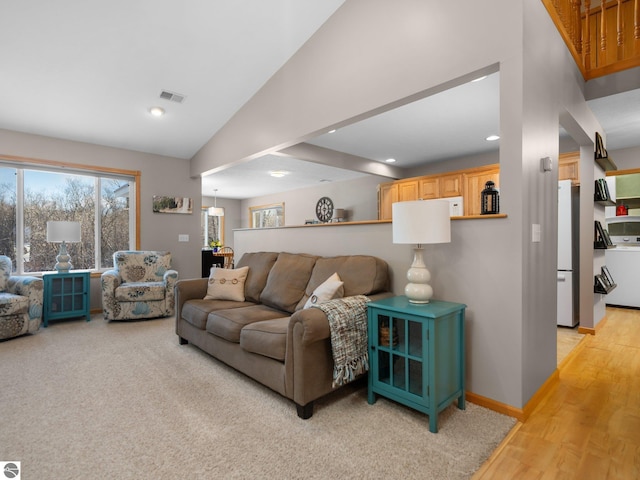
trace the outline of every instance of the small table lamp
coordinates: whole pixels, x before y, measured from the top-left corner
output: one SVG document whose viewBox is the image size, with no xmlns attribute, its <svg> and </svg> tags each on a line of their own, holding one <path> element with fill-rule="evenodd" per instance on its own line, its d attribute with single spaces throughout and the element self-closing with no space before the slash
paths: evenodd
<svg viewBox="0 0 640 480">
<path fill-rule="evenodd" d="M 398 202 L 392 204 L 392 228 L 394 244 L 416 244 L 413 263 L 407 273 L 407 278 L 409 282 L 405 288 L 405 294 L 411 303 L 428 303 L 434 292 L 429 284 L 431 276 L 423 261 L 423 244 L 446 243 L 451 242 L 450 219 L 450 205 L 448 200 L 427 200 L 425 201 L 416 201 Z"/>
<path fill-rule="evenodd" d="M 80 242 L 81 238 L 81 225 L 79 222 L 67 221 L 47 221 L 47 241 L 54 243 L 61 243 L 59 254 L 56 258 L 57 263 L 54 268 L 60 273 L 66 273 L 73 267 L 70 261 L 70 257 L 67 252 L 66 246 L 66 242 L 75 243 Z"/>
</svg>

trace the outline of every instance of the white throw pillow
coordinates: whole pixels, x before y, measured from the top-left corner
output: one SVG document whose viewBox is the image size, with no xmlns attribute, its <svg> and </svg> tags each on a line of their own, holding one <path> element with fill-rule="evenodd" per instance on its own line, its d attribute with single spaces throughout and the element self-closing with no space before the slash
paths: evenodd
<svg viewBox="0 0 640 480">
<path fill-rule="evenodd" d="M 303 308 L 306 309 L 318 304 L 325 302 L 334 298 L 342 298 L 344 293 L 343 283 L 337 273 L 335 273 L 315 289 L 313 293 L 309 297 Z"/>
<path fill-rule="evenodd" d="M 225 269 L 212 267 L 208 283 L 207 293 L 204 300 L 228 300 L 241 302 L 245 301 L 244 288 L 246 278 L 248 274 L 249 267 L 245 266 L 237 269 Z"/>
</svg>

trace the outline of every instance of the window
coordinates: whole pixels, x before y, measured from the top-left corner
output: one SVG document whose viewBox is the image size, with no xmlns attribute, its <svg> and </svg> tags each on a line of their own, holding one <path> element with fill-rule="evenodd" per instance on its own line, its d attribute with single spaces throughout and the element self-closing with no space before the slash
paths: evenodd
<svg viewBox="0 0 640 480">
<path fill-rule="evenodd" d="M 117 174 L 113 168 L 108 171 L 50 167 L 39 165 L 37 161 L 30 161 L 28 165 L 0 161 L 0 252 L 12 258 L 17 273 L 29 273 L 53 270 L 60 245 L 47 242 L 46 221 L 76 221 L 81 223 L 81 242 L 66 245 L 74 269 L 103 269 L 112 266 L 112 256 L 115 251 L 136 248 L 137 243 L 136 226 L 136 209 L 130 208 L 136 204 L 134 192 L 140 173 L 127 171 Z"/>
<path fill-rule="evenodd" d="M 284 203 L 278 203 L 276 204 L 266 205 L 253 207 L 249 207 L 250 215 L 250 228 L 264 228 L 284 226 Z"/>
<path fill-rule="evenodd" d="M 216 246 L 224 246 L 224 216 L 211 215 L 209 207 L 203 207 L 201 211 L 202 240 L 202 246 L 207 248 L 213 246 L 211 242 L 216 242 L 220 245 L 214 245 Z"/>
</svg>

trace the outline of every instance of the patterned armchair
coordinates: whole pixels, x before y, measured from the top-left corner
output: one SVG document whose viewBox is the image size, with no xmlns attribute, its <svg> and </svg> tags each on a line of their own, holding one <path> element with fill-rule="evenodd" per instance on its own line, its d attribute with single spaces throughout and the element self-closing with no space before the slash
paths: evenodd
<svg viewBox="0 0 640 480">
<path fill-rule="evenodd" d="M 10 338 L 37 331 L 42 323 L 43 299 L 43 282 L 41 278 L 29 276 L 11 276 L 12 268 L 12 262 L 10 258 L 5 256 L 0 256 L 0 340 Z"/>
<path fill-rule="evenodd" d="M 175 305 L 174 287 L 178 277 L 178 272 L 171 269 L 171 253 L 162 251 L 118 251 L 113 254 L 114 269 L 104 272 L 101 277 L 103 315 L 105 320 L 130 320 L 155 318 L 174 315 Z"/>
</svg>

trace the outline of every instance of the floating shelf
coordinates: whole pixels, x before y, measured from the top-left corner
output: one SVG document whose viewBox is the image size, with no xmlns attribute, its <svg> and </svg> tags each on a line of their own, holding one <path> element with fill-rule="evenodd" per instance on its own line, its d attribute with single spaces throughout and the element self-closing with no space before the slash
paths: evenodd
<svg viewBox="0 0 640 480">
<path fill-rule="evenodd" d="M 594 293 L 605 294 L 605 295 L 609 293 L 618 286 L 617 285 L 616 283 L 605 288 L 599 285 L 598 284 L 596 280 L 596 284 L 594 286 Z"/>
<path fill-rule="evenodd" d="M 612 158 L 607 156 L 608 157 L 595 158 L 596 163 L 605 171 L 608 171 L 617 170 L 617 167 Z"/>
</svg>

